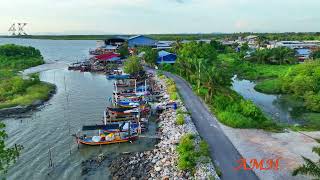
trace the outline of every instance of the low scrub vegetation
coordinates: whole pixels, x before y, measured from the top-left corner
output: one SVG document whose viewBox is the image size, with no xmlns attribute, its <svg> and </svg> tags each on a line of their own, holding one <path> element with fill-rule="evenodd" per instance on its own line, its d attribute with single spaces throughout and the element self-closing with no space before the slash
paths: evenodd
<svg viewBox="0 0 320 180">
<path fill-rule="evenodd" d="M 20 105 L 30 105 L 33 101 L 47 98 L 48 94 L 55 86 L 40 82 L 39 76 L 36 74 L 30 75 L 29 77 L 23 78 L 18 74 L 18 72 L 27 68 L 38 65 L 43 64 L 44 62 L 39 50 L 32 47 L 28 47 L 8 44 L 10 45 L 6 45 L 0 46 L 0 108 L 4 108 L 9 107 Z"/>
<path fill-rule="evenodd" d="M 178 99 L 179 96 L 177 90 L 175 83 L 172 79 L 167 78 L 165 82 L 166 82 L 167 89 L 170 97 L 170 99 L 174 101 Z"/>
<path fill-rule="evenodd" d="M 273 131 L 278 131 L 282 129 L 270 119 L 266 117 L 260 109 L 252 102 L 244 99 L 233 91 L 229 89 L 226 89 L 215 95 L 212 101 L 211 107 L 218 117 L 221 122 L 231 127 L 238 128 L 255 128 L 268 130 Z"/>
<path fill-rule="evenodd" d="M 203 140 L 201 140 L 199 144 L 199 148 L 196 148 L 195 137 L 193 134 L 187 134 L 183 136 L 182 136 L 178 145 L 177 149 L 179 156 L 178 161 L 178 165 L 179 169 L 187 171 L 193 171 L 196 165 L 199 160 L 204 157 L 209 157 L 210 155 L 209 145 Z"/>
<path fill-rule="evenodd" d="M 179 125 L 183 125 L 185 123 L 184 116 L 183 114 L 178 114 L 176 118 L 176 124 Z"/>
</svg>

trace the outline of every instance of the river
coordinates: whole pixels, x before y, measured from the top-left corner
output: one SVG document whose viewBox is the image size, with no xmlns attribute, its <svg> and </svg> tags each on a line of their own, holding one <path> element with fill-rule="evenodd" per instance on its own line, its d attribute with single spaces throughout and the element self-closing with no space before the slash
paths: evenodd
<svg viewBox="0 0 320 180">
<path fill-rule="evenodd" d="M 57 93 L 39 110 L 27 114 L 22 118 L 17 119 L 9 118 L 2 120 L 6 125 L 6 130 L 9 136 L 6 142 L 9 146 L 16 144 L 20 144 L 24 146 L 21 155 L 15 164 L 10 167 L 6 177 L 8 179 L 97 179 L 110 179 L 109 173 L 107 168 L 108 160 L 101 166 L 94 169 L 88 173 L 83 174 L 82 161 L 96 157 L 101 153 L 107 154 L 107 158 L 113 157 L 123 152 L 141 151 L 153 148 L 155 140 L 151 138 L 141 138 L 132 144 L 128 143 L 97 147 L 80 146 L 79 150 L 74 138 L 70 135 L 79 131 L 83 125 L 101 123 L 104 109 L 109 104 L 108 100 L 112 93 L 113 88 L 112 81 L 107 80 L 104 75 L 71 71 L 67 71 L 66 66 L 50 66 L 49 70 L 40 72 L 40 80 L 52 83 L 57 86 Z M 74 62 L 88 57 L 88 50 L 95 47 L 95 41 L 61 40 L 44 40 L 22 39 L 0 39 L 0 44 L 6 44 L 11 43 L 32 46 L 40 50 L 46 62 L 50 63 L 55 62 L 66 64 Z M 156 126 L 154 122 L 151 121 L 148 134 L 154 134 Z M 49 167 L 49 148 L 51 150 L 54 167 Z"/>
<path fill-rule="evenodd" d="M 253 88 L 256 84 L 255 82 L 243 79 L 239 79 L 235 76 L 233 79 L 232 88 L 246 99 L 253 101 L 256 105 L 260 107 L 265 114 L 273 119 L 274 121 L 279 123 L 292 125 L 297 124 L 304 124 L 305 122 L 303 115 L 304 112 L 303 103 L 296 100 L 292 97 L 288 95 L 271 95 L 258 92 Z"/>
</svg>

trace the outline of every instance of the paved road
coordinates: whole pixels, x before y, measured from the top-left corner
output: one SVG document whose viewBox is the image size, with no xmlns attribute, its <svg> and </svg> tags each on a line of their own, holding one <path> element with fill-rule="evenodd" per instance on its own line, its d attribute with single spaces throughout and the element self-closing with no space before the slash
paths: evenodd
<svg viewBox="0 0 320 180">
<path fill-rule="evenodd" d="M 218 123 L 216 118 L 210 113 L 206 107 L 201 101 L 198 96 L 194 94 L 186 81 L 179 77 L 170 73 L 166 72 L 164 74 L 174 80 L 187 108 L 192 114 L 192 119 L 196 126 L 198 131 L 203 138 L 207 141 L 210 146 L 211 152 L 211 156 L 215 161 L 220 168 L 223 174 L 222 179 L 227 180 L 254 180 L 259 179 L 253 171 L 243 171 L 245 170 L 237 171 L 233 168 L 238 166 L 237 160 L 241 159 L 242 157 L 237 150 L 226 136 L 220 127 Z"/>
</svg>

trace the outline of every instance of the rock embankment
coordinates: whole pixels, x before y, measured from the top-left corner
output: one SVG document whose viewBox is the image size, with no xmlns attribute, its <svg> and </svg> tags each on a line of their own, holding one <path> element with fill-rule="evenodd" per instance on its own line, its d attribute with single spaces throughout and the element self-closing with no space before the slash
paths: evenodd
<svg viewBox="0 0 320 180">
<path fill-rule="evenodd" d="M 191 172 L 179 170 L 177 164 L 178 159 L 177 146 L 182 136 L 186 134 L 191 134 L 195 135 L 195 147 L 199 149 L 199 144 L 201 139 L 191 118 L 188 114 L 184 114 L 185 120 L 184 125 L 177 125 L 176 120 L 177 112 L 172 109 L 167 109 L 161 113 L 158 120 L 159 124 L 158 135 L 160 139 L 159 143 L 155 145 L 155 149 L 149 151 L 131 153 L 122 155 L 112 161 L 109 166 L 110 173 L 113 179 L 220 179 L 215 171 L 212 161 L 208 158 L 202 161 L 198 161 L 193 175 Z M 164 80 L 157 78 L 158 83 L 162 88 L 163 96 L 162 103 L 167 103 L 171 100 L 169 100 Z M 180 111 L 186 112 L 187 111 L 181 100 L 177 100 Z"/>
</svg>

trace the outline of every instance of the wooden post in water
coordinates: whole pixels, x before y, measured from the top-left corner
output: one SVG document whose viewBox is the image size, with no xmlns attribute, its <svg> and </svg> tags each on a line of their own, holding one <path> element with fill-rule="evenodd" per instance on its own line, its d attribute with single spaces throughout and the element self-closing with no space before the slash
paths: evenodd
<svg viewBox="0 0 320 180">
<path fill-rule="evenodd" d="M 53 161 L 52 158 L 51 148 L 49 148 L 49 167 L 54 167 Z"/>
</svg>

